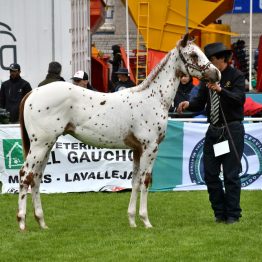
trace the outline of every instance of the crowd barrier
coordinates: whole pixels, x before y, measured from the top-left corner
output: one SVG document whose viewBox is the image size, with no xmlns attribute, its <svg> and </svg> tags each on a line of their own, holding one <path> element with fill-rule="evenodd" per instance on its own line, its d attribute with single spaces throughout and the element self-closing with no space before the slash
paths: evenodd
<svg viewBox="0 0 262 262">
<path fill-rule="evenodd" d="M 41 192 L 50 193 L 82 192 L 91 191 L 117 191 L 131 188 L 132 170 L 132 161 L 133 155 L 131 150 L 115 149 L 102 149 L 89 146 L 82 143 L 69 135 L 59 137 L 52 150 L 50 156 L 42 181 L 41 188 Z M 166 136 L 160 147 L 153 171 L 153 178 L 150 190 L 154 191 L 177 190 L 207 190 L 203 178 L 203 161 L 202 157 L 203 153 L 204 136 L 208 126 L 205 119 L 197 119 L 182 118 L 178 119 L 169 119 Z M 2 183 L 2 193 L 13 193 L 18 191 L 18 176 L 19 170 L 23 163 L 22 148 L 20 134 L 20 130 L 18 125 L 0 125 L 0 179 Z M 261 173 L 262 169 L 262 123 L 258 122 L 254 123 L 245 122 L 248 121 L 261 121 L 261 118 L 249 118 L 244 122 L 245 130 L 245 144 L 243 156 L 241 160 L 244 171 L 240 174 L 242 187 L 244 189 L 262 189 Z"/>
</svg>

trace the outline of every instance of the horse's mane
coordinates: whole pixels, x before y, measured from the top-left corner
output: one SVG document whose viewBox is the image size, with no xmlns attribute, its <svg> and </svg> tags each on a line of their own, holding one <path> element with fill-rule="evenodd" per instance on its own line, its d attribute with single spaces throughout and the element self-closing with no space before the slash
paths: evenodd
<svg viewBox="0 0 262 262">
<path fill-rule="evenodd" d="M 166 64 L 170 57 L 172 52 L 174 52 L 175 49 L 180 47 L 184 47 L 189 43 L 194 44 L 195 39 L 193 38 L 188 34 L 186 34 L 183 39 L 182 39 L 177 42 L 177 46 L 168 53 L 167 54 L 160 62 L 150 73 L 144 81 L 136 87 L 135 86 L 135 90 L 140 91 L 141 91 L 149 87 L 149 86 L 159 73 L 161 70 Z"/>
<path fill-rule="evenodd" d="M 154 68 L 143 82 L 139 85 L 137 90 L 140 91 L 141 91 L 149 87 L 149 86 L 156 77 L 163 67 L 165 66 L 171 55 L 171 52 L 174 50 L 171 50 L 160 62 L 157 66 L 154 67 Z"/>
</svg>

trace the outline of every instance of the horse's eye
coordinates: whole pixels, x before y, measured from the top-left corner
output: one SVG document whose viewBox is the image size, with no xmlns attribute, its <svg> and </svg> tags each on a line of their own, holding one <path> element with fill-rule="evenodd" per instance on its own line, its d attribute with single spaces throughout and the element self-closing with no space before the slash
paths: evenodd
<svg viewBox="0 0 262 262">
<path fill-rule="evenodd" d="M 198 55 L 196 53 L 192 53 L 191 56 L 192 59 L 195 64 L 198 60 Z"/>
</svg>

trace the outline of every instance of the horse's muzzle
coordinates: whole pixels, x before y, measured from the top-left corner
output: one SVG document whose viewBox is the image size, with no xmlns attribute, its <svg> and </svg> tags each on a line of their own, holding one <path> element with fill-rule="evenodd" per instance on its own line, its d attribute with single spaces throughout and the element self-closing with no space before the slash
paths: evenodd
<svg viewBox="0 0 262 262">
<path fill-rule="evenodd" d="M 205 73 L 203 75 L 203 80 L 207 82 L 216 83 L 214 82 L 219 82 L 221 78 L 221 74 L 219 70 L 215 67 L 211 68 L 205 71 Z"/>
</svg>

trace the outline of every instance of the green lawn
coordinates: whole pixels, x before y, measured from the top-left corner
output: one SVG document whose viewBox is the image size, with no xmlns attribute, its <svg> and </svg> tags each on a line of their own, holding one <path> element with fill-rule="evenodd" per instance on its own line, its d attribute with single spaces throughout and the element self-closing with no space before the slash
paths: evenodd
<svg viewBox="0 0 262 262">
<path fill-rule="evenodd" d="M 31 205 L 31 195 L 28 199 L 27 232 L 19 232 L 15 217 L 17 208 L 17 195 L 0 195 L 0 226 L 1 230 L 0 261 L 88 261 L 207 261 L 262 261 L 262 216 L 261 207 L 262 191 L 242 191 L 242 201 L 243 217 L 239 223 L 231 225 L 215 224 L 208 200 L 207 192 L 201 191 L 199 192 L 169 192 L 149 193 L 149 215 L 154 228 L 150 229 L 145 229 L 140 221 L 137 228 L 129 228 L 127 216 L 127 208 L 129 200 L 130 192 L 120 193 L 90 193 L 54 194 L 48 195 L 42 194 L 42 198 L 48 230 L 40 230 L 33 217 Z"/>
</svg>

